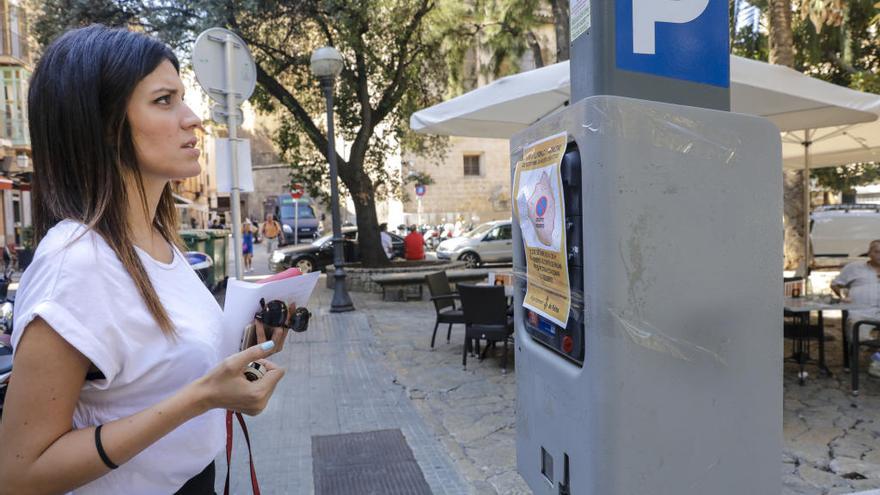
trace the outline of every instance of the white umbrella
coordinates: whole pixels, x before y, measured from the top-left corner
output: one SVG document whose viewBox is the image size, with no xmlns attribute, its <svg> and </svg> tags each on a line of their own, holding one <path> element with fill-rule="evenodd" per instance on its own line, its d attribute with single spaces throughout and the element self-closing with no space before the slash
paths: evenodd
<svg viewBox="0 0 880 495">
<path fill-rule="evenodd" d="M 875 121 L 880 113 L 880 96 L 852 90 L 819 80 L 782 66 L 731 56 L 731 111 L 763 116 L 774 122 L 782 132 L 842 126 Z M 477 137 L 507 138 L 566 105 L 570 97 L 569 63 L 567 61 L 503 78 L 453 99 L 414 113 L 410 120 L 410 127 L 418 133 Z M 839 147 L 846 148 L 849 144 L 843 143 Z"/>
<path fill-rule="evenodd" d="M 731 111 L 767 117 L 782 131 L 784 164 L 788 168 L 827 166 L 864 161 L 880 160 L 880 123 L 869 124 L 880 117 L 880 96 L 852 90 L 819 80 L 782 66 L 731 56 Z M 420 133 L 477 137 L 506 138 L 567 105 L 570 97 L 569 65 L 568 61 L 506 77 L 453 99 L 415 113 L 411 116 L 410 127 Z M 805 205 L 809 205 L 809 176 L 805 174 Z M 809 241 L 805 238 L 805 259 L 809 259 Z M 805 224 L 809 226 L 809 208 L 805 207 Z"/>
<path fill-rule="evenodd" d="M 880 162 L 880 120 L 871 123 L 835 126 L 812 131 L 811 139 L 812 143 L 810 147 L 810 168 L 818 168 L 852 163 L 867 162 Z M 783 164 L 786 169 L 804 168 L 804 157 L 803 144 L 805 136 L 805 131 L 791 131 L 782 134 L 782 145 Z"/>
</svg>

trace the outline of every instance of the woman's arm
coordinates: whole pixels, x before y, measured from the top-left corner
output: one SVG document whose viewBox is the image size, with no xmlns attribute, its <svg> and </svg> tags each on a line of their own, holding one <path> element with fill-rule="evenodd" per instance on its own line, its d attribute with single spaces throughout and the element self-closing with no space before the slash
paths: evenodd
<svg viewBox="0 0 880 495">
<path fill-rule="evenodd" d="M 14 365 L 0 429 L 0 494 L 35 494 L 64 493 L 100 477 L 110 471 L 100 458 L 95 445 L 94 428 L 72 430 L 73 412 L 90 364 L 89 360 L 54 331 L 44 320 L 38 318 L 28 325 L 16 350 Z M 265 357 L 271 353 L 258 345 L 230 357 L 209 373 L 161 402 L 139 413 L 105 424 L 101 432 L 102 444 L 110 460 L 117 465 L 121 465 L 188 420 L 211 409 L 220 407 L 256 414 L 262 411 L 284 371 L 272 366 L 268 374 L 256 382 L 248 382 L 242 374 L 245 364 Z"/>
</svg>

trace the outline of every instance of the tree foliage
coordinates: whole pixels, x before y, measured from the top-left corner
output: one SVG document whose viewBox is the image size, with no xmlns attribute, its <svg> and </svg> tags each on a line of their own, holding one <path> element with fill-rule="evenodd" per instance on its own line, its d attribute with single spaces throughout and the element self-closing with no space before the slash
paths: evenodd
<svg viewBox="0 0 880 495">
<path fill-rule="evenodd" d="M 262 111 L 279 113 L 283 117 L 276 138 L 283 159 L 291 165 L 291 180 L 305 184 L 312 195 L 320 198 L 328 188 L 327 161 L 328 157 L 324 97 L 309 70 L 310 52 L 323 45 L 336 46 L 346 61 L 336 87 L 335 116 L 337 134 L 345 143 L 337 142 L 337 160 L 342 189 L 350 194 L 355 206 L 363 262 L 374 267 L 386 261 L 379 242 L 375 200 L 388 195 L 400 195 L 406 178 L 384 166 L 387 158 L 398 153 L 402 145 L 412 153 L 437 157 L 444 150 L 444 139 L 411 134 L 407 121 L 413 111 L 440 102 L 447 80 L 443 41 L 448 36 L 442 16 L 449 13 L 438 7 L 437 0 L 300 0 L 295 2 L 258 0 L 190 0 L 186 2 L 163 0 L 46 0 L 34 29 L 43 44 L 68 27 L 98 22 L 110 25 L 126 25 L 154 34 L 178 49 L 186 51 L 199 31 L 209 26 L 222 26 L 233 30 L 249 44 L 256 61 L 258 88 L 252 100 Z"/>
<path fill-rule="evenodd" d="M 784 64 L 804 73 L 840 85 L 880 94 L 880 44 L 877 40 L 880 3 L 874 0 L 736 0 L 732 0 L 732 11 L 752 5 L 761 11 L 762 25 L 749 24 L 737 29 L 736 18 L 732 18 L 734 37 L 732 44 L 733 53 L 744 57 Z M 791 268 L 797 265 L 803 257 L 803 240 L 805 235 L 802 172 L 786 172 L 784 177 L 786 230 L 785 235 L 786 268 Z M 877 164 L 857 164 L 811 171 L 811 176 L 822 187 L 851 196 L 854 186 L 876 182 L 880 168 Z"/>
<path fill-rule="evenodd" d="M 520 72 L 519 61 L 525 52 L 530 52 L 537 68 L 569 59 L 569 0 L 475 0 L 468 2 L 457 0 L 442 0 L 441 9 L 444 13 L 438 20 L 447 36 L 444 42 L 444 51 L 449 69 L 448 95 L 452 96 L 477 86 L 477 80 L 469 79 L 475 75 L 487 81 Z M 550 25 L 554 29 L 555 46 L 544 46 L 538 29 Z M 488 53 L 488 60 L 475 69 L 472 58 L 478 58 L 480 50 Z M 544 54 L 548 51 L 553 54 L 550 58 Z"/>
<path fill-rule="evenodd" d="M 875 164 L 851 164 L 851 165 L 835 167 L 829 167 L 818 169 L 812 171 L 812 176 L 820 187 L 855 198 L 855 187 L 876 183 L 880 178 L 880 168 Z"/>
</svg>

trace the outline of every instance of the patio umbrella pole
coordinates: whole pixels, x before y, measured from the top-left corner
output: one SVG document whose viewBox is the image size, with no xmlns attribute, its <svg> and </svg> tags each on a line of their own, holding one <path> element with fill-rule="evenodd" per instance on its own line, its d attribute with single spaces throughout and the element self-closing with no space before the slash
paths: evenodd
<svg viewBox="0 0 880 495">
<path fill-rule="evenodd" d="M 813 129 L 806 129 L 804 132 L 804 141 L 801 143 L 804 147 L 804 175 L 803 179 L 804 197 L 804 262 L 805 292 L 810 294 L 812 289 L 809 277 L 810 276 L 811 254 L 810 230 L 811 212 L 810 189 L 810 169 L 811 165 L 810 152 L 810 147 L 812 143 Z"/>
</svg>

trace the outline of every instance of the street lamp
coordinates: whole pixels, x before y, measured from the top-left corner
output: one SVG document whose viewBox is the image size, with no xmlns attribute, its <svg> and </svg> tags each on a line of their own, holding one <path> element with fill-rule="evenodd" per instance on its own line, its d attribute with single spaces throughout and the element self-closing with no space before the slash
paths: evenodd
<svg viewBox="0 0 880 495">
<path fill-rule="evenodd" d="M 333 231 L 334 267 L 334 292 L 329 312 L 342 312 L 353 311 L 354 307 L 345 286 L 345 273 L 343 267 L 344 262 L 337 180 L 337 169 L 333 119 L 333 91 L 336 78 L 343 69 L 343 59 L 339 52 L 331 46 L 326 46 L 318 49 L 313 52 L 310 63 L 311 71 L 319 80 L 326 100 L 327 117 L 328 154 L 330 173 L 332 227 Z"/>
</svg>

